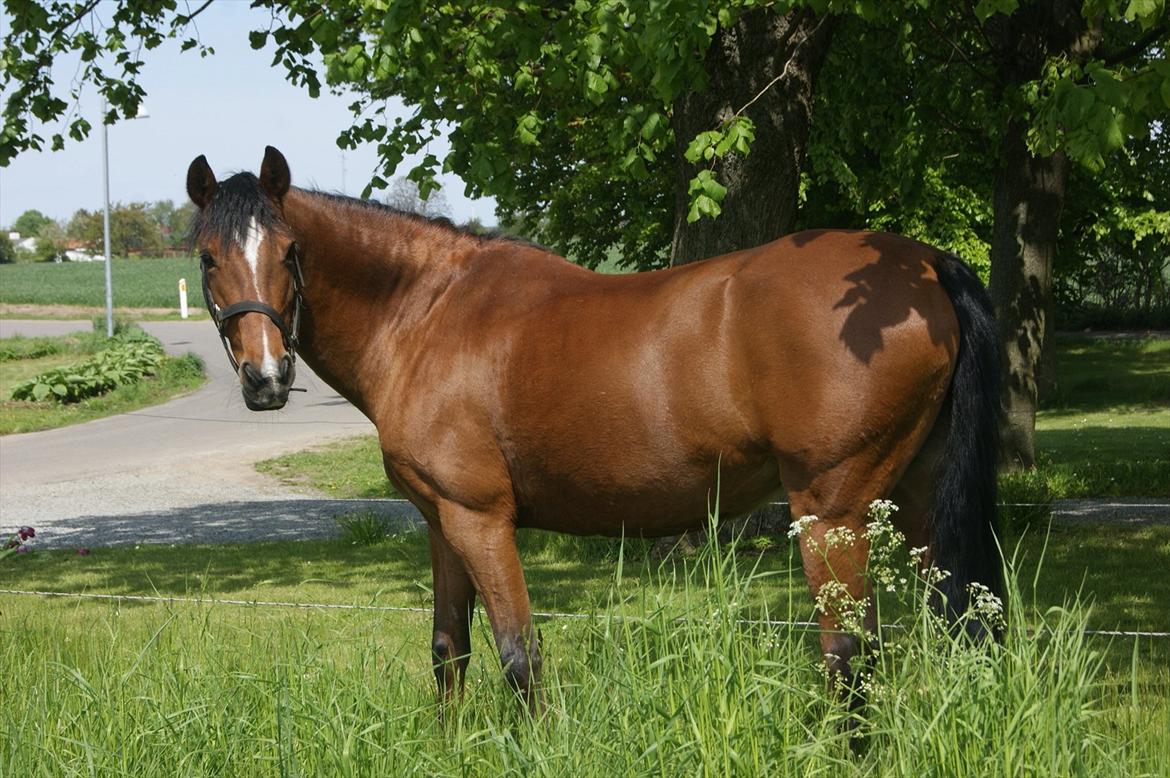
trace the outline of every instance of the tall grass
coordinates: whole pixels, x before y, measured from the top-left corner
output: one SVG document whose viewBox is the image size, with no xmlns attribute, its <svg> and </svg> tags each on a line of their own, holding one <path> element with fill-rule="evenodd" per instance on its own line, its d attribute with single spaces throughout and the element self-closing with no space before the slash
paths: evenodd
<svg viewBox="0 0 1170 778">
<path fill-rule="evenodd" d="M 619 555 L 606 606 L 595 619 L 542 621 L 545 713 L 532 720 L 505 686 L 481 617 L 465 698 L 439 718 L 426 648 L 428 624 L 420 615 L 358 612 L 297 612 L 186 606 L 92 606 L 6 598 L 0 627 L 1 775 L 42 775 L 572 775 L 1165 775 L 1170 767 L 1170 721 L 1163 696 L 1139 683 L 1136 665 L 1129 678 L 1106 674 L 1101 653 L 1083 633 L 1089 609 L 1079 602 L 1037 614 L 1008 574 L 1015 605 L 1008 613 L 1004 645 L 974 646 L 941 627 L 919 607 L 905 610 L 866 678 L 870 701 L 862 714 L 863 752 L 854 757 L 843 725 L 848 713 L 828 687 L 812 634 L 768 621 L 806 618 L 790 604 L 775 611 L 748 605 L 760 575 L 727 550 L 708 545 L 695 559 L 658 568 L 656 586 L 631 590 L 623 578 L 624 558 Z"/>
</svg>

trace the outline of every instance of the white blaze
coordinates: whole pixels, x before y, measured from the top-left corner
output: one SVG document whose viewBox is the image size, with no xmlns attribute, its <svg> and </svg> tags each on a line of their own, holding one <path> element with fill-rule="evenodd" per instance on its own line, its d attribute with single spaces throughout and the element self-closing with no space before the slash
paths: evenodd
<svg viewBox="0 0 1170 778">
<path fill-rule="evenodd" d="M 237 238 L 250 271 L 255 295 L 255 300 L 264 303 L 259 287 L 258 274 L 259 251 L 264 239 L 264 235 L 255 218 L 251 217 L 246 235 L 242 240 Z M 279 374 L 278 363 L 270 348 L 267 328 L 262 328 L 263 361 L 260 370 L 262 376 L 275 377 Z"/>
</svg>

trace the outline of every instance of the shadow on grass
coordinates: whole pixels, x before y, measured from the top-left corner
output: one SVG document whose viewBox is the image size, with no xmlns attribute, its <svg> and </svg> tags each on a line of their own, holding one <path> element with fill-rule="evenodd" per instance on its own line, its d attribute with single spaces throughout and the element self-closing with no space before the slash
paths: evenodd
<svg viewBox="0 0 1170 778">
<path fill-rule="evenodd" d="M 1102 410 L 1122 401 L 1128 404 L 1152 403 L 1165 405 L 1170 402 L 1170 341 L 1162 339 L 1091 339 L 1062 337 L 1056 341 L 1056 385 L 1042 401 L 1045 408 L 1078 408 L 1082 410 Z"/>
<path fill-rule="evenodd" d="M 1033 528 L 1019 541 L 1021 548 L 1020 582 L 1022 596 L 1027 600 L 1033 598 L 1040 609 L 1062 605 L 1078 593 L 1093 605 L 1093 624 L 1095 628 L 1170 631 L 1170 579 L 1164 574 L 1170 567 L 1170 526 L 1117 527 L 1105 525 L 1069 527 L 1053 525 L 1046 538 L 1044 528 Z M 1041 564 L 1041 572 L 1033 587 L 1037 562 Z M 1017 540 L 1008 540 L 1007 548 L 1014 548 Z"/>
</svg>

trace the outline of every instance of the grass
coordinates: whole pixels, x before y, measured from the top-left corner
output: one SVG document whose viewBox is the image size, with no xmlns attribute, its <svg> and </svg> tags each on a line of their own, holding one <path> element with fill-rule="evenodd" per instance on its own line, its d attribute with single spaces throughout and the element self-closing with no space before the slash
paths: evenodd
<svg viewBox="0 0 1170 778">
<path fill-rule="evenodd" d="M 8 399 L 15 385 L 42 372 L 79 361 L 105 347 L 107 341 L 102 334 L 79 332 L 71 335 L 53 338 L 31 338 L 15 337 L 0 340 L 0 397 L 4 398 L 0 403 L 0 435 L 44 430 L 83 422 L 158 404 L 199 387 L 205 380 L 202 363 L 194 356 L 166 357 L 155 374 L 133 384 L 120 386 L 105 394 L 76 403 L 60 404 L 52 401 L 36 402 L 15 401 Z"/>
<path fill-rule="evenodd" d="M 598 613 L 597 620 L 541 619 L 548 713 L 538 724 L 519 714 L 502 681 L 482 615 L 478 617 L 466 699 L 439 722 L 429 667 L 429 614 L 368 611 L 307 611 L 203 605 L 92 602 L 0 595 L 0 662 L 16 671 L 0 675 L 6 714 L 0 722 L 0 773 L 9 775 L 137 774 L 540 775 L 816 774 L 877 775 L 941 774 L 1160 775 L 1170 768 L 1170 650 L 1162 643 L 1083 637 L 1082 626 L 1117 624 L 1165 628 L 1163 611 L 1133 603 L 1167 601 L 1170 585 L 1164 576 L 1091 576 L 1094 568 L 1162 570 L 1170 563 L 1170 528 L 1151 527 L 1103 536 L 1083 528 L 1053 534 L 1036 591 L 1029 587 L 1045 538 L 1025 537 L 1009 646 L 993 656 L 940 643 L 940 636 L 922 628 L 890 640 L 870 680 L 869 748 L 852 758 L 841 727 L 845 713 L 826 691 L 811 634 L 739 621 L 760 616 L 806 619 L 813 612 L 790 546 L 771 554 L 736 557 L 711 550 L 657 569 L 644 561 L 645 544 L 627 544 L 619 566 L 617 543 L 523 532 L 522 549 L 536 608 Z M 336 541 L 213 547 L 98 548 L 89 557 L 37 551 L 0 567 L 0 587 L 429 607 L 429 558 L 423 536 L 408 532 L 371 547 Z M 1098 604 L 1092 611 L 1067 599 L 1078 587 Z"/>
<path fill-rule="evenodd" d="M 274 477 L 289 486 L 309 488 L 333 496 L 346 499 L 383 498 L 396 498 L 400 496 L 389 482 L 383 469 L 380 448 L 376 436 L 363 435 L 258 462 L 255 467 L 260 472 Z"/>
<path fill-rule="evenodd" d="M 1053 497 L 1119 496 L 1170 496 L 1170 339 L 1118 339 L 1065 336 L 1056 340 L 1056 386 L 1037 414 L 1037 450 L 1040 478 Z"/>
<path fill-rule="evenodd" d="M 104 262 L 85 263 L 21 263 L 0 265 L 0 304 L 26 304 L 50 306 L 72 306 L 101 307 L 105 305 Z M 120 308 L 178 308 L 178 283 L 180 278 L 187 279 L 189 306 L 195 312 L 204 307 L 198 262 L 194 257 L 175 258 L 113 258 L 111 266 L 114 304 Z"/>
</svg>

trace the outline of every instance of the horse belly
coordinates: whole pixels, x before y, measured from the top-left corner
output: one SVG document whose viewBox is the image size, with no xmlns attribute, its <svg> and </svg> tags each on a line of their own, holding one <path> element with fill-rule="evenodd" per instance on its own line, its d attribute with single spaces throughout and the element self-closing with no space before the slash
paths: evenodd
<svg viewBox="0 0 1170 778">
<path fill-rule="evenodd" d="M 554 455 L 542 460 L 539 473 L 531 472 L 517 484 L 518 525 L 582 535 L 658 537 L 704 526 L 713 511 L 727 517 L 744 514 L 779 492 L 777 460 L 771 455 L 729 452 L 727 457 L 714 456 L 702 462 L 626 458 L 584 462 L 576 457 Z"/>
</svg>

